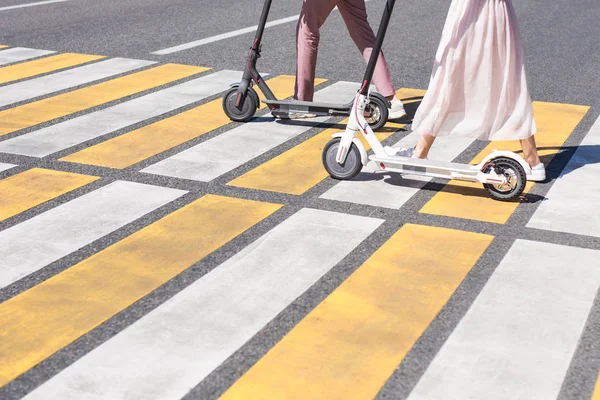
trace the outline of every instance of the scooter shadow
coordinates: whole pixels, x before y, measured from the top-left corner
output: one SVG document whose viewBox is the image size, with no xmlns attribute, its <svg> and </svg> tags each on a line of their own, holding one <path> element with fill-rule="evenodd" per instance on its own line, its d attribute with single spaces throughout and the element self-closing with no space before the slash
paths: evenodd
<svg viewBox="0 0 600 400">
<path fill-rule="evenodd" d="M 382 171 L 376 172 L 361 172 L 351 180 L 357 182 L 382 181 L 390 185 L 422 190 L 430 192 L 442 192 L 469 197 L 490 198 L 490 194 L 483 188 L 482 184 L 480 188 L 462 186 L 457 184 L 452 184 L 451 181 L 441 179 L 421 180 L 409 175 L 403 176 L 399 174 Z M 546 197 L 529 193 L 523 193 L 520 197 L 508 202 L 523 203 L 535 203 L 546 200 Z"/>
</svg>

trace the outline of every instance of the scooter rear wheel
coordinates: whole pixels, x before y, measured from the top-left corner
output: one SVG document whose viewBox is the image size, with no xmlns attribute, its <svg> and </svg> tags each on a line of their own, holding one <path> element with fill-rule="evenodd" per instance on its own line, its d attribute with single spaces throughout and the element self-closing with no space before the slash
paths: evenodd
<svg viewBox="0 0 600 400">
<path fill-rule="evenodd" d="M 487 192 L 494 198 L 501 201 L 509 201 L 521 195 L 526 185 L 526 172 L 520 163 L 510 158 L 504 157 L 500 157 L 492 160 L 493 165 L 487 168 L 499 168 L 508 180 L 507 184 L 492 184 L 484 183 L 483 185 Z"/>
<path fill-rule="evenodd" d="M 236 107 L 237 87 L 232 87 L 227 91 L 223 97 L 223 103 L 222 105 L 225 113 L 232 121 L 241 122 L 248 122 L 254 115 L 258 106 L 255 99 L 258 97 L 255 91 L 250 86 L 249 88 L 242 105 L 241 110 Z"/>
<path fill-rule="evenodd" d="M 384 101 L 379 98 L 375 96 L 371 96 L 369 100 L 370 100 L 365 109 L 365 115 L 368 111 L 371 115 L 370 116 L 364 115 L 367 122 L 370 126 L 373 131 L 376 131 L 384 127 L 388 119 L 389 111 L 387 105 Z"/>
<path fill-rule="evenodd" d="M 359 150 L 354 143 L 352 143 L 345 160 L 344 163 L 340 164 L 336 161 L 336 158 L 341 138 L 337 137 L 329 141 L 324 148 L 322 155 L 322 160 L 325 168 L 329 175 L 335 179 L 342 180 L 348 180 L 354 177 L 361 171 L 362 167 L 361 155 Z"/>
</svg>

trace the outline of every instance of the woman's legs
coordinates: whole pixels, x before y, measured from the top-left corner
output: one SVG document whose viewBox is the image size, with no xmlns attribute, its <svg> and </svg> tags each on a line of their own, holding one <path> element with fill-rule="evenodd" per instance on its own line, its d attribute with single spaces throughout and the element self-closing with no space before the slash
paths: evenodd
<svg viewBox="0 0 600 400">
<path fill-rule="evenodd" d="M 528 138 L 529 139 L 520 140 L 523 152 L 523 156 L 529 165 L 533 167 L 541 163 L 541 161 L 538 155 L 535 139 L 533 135 Z"/>
</svg>

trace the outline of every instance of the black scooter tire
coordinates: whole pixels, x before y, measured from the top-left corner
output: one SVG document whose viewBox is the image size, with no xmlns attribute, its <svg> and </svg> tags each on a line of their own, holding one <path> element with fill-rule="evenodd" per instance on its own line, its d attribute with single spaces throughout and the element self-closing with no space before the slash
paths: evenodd
<svg viewBox="0 0 600 400">
<path fill-rule="evenodd" d="M 341 138 L 337 137 L 329 141 L 324 148 L 322 154 L 322 160 L 324 168 L 331 177 L 337 180 L 349 180 L 353 178 L 361 171 L 362 167 L 361 155 L 359 150 L 354 143 L 352 143 L 347 155 L 345 162 L 341 165 L 336 162 L 335 160 Z"/>
<path fill-rule="evenodd" d="M 502 191 L 494 186 L 496 185 L 484 183 L 483 186 L 488 193 L 495 199 L 499 201 L 510 201 L 515 199 L 523 193 L 527 182 L 526 173 L 524 169 L 519 162 L 507 157 L 499 157 L 492 160 L 493 163 L 507 170 L 513 170 L 516 181 L 515 187 L 510 190 Z"/>
<path fill-rule="evenodd" d="M 224 94 L 222 104 L 224 112 L 232 121 L 241 122 L 247 122 L 253 117 L 258 107 L 256 100 L 259 97 L 252 87 L 248 87 L 248 92 L 242 105 L 242 109 L 240 111 L 235 105 L 238 87 L 232 87 Z"/>
<path fill-rule="evenodd" d="M 373 109 L 377 109 L 378 115 L 379 113 L 379 118 L 373 123 L 368 123 L 373 131 L 376 131 L 384 127 L 387 122 L 389 114 L 388 106 L 386 101 L 377 96 L 371 96 L 369 99 L 369 107 Z"/>
</svg>

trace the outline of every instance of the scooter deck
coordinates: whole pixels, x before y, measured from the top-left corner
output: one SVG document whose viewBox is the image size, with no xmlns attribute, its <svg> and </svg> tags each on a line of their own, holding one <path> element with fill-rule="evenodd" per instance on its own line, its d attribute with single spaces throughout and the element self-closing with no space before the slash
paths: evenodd
<svg viewBox="0 0 600 400">
<path fill-rule="evenodd" d="M 374 155 L 369 157 L 370 160 L 387 165 L 392 168 L 397 168 L 398 166 L 421 167 L 420 169 L 432 169 L 452 172 L 465 173 L 472 173 L 477 171 L 476 166 L 472 165 L 452 162 L 448 162 L 433 160 L 429 160 L 397 156 L 376 156 Z"/>
<path fill-rule="evenodd" d="M 290 112 L 313 113 L 318 113 L 331 114 L 335 112 L 339 112 L 344 114 L 348 114 L 352 106 L 352 102 L 345 104 L 323 103 L 303 101 L 287 100 L 268 100 L 266 99 L 262 101 L 268 105 L 271 110 L 277 112 Z"/>
</svg>

